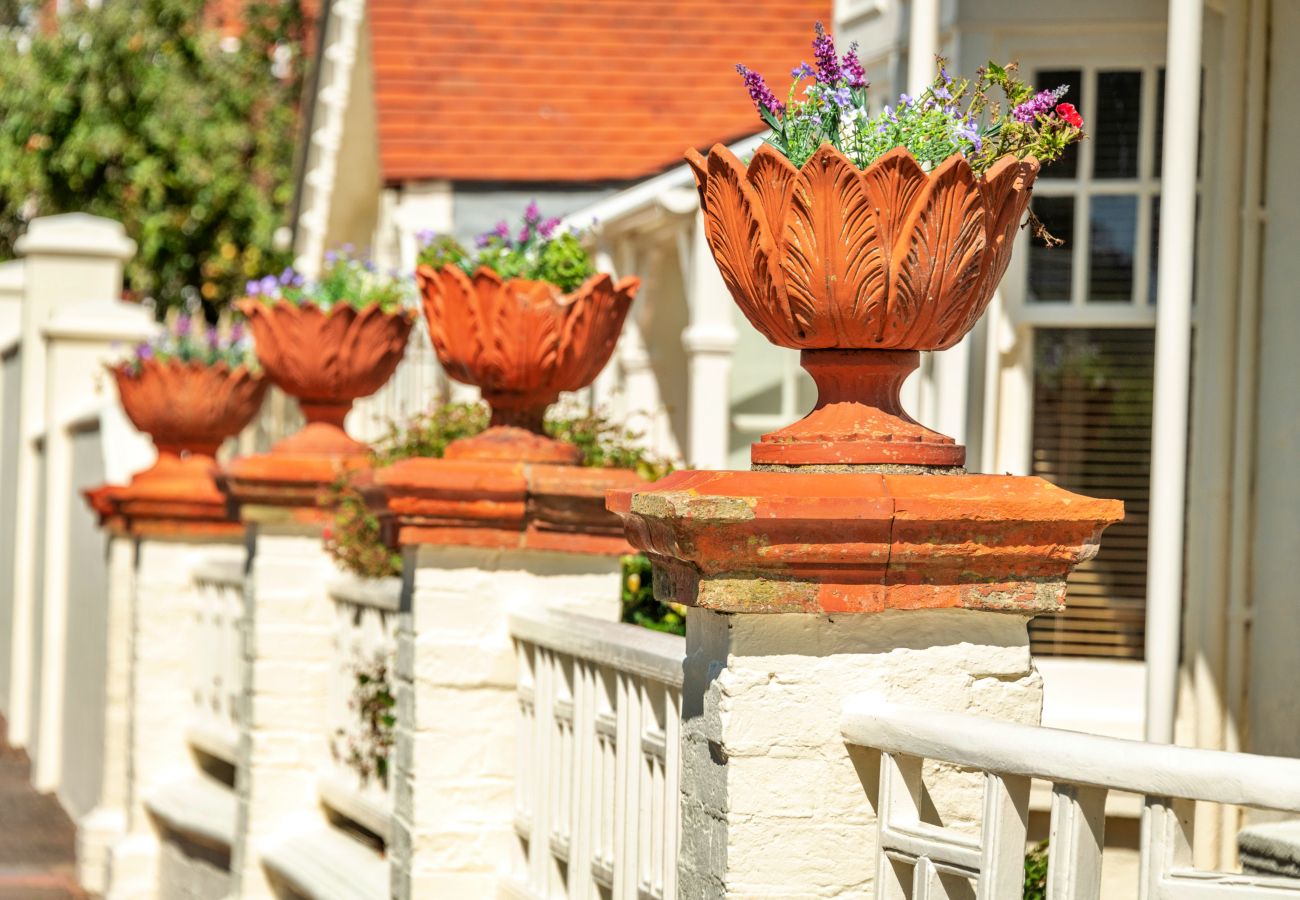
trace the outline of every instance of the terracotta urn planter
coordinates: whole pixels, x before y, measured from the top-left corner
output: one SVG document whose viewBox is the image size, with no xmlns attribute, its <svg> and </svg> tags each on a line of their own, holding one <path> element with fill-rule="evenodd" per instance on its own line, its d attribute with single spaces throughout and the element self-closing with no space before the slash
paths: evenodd
<svg viewBox="0 0 1300 900">
<path fill-rule="evenodd" d="M 346 435 L 343 422 L 354 401 L 378 391 L 393 374 L 405 351 L 414 316 L 405 310 L 385 314 L 376 303 L 361 309 L 340 302 L 327 312 L 312 304 L 297 305 L 283 300 L 270 303 L 245 298 L 236 305 L 249 321 L 259 360 L 273 383 L 297 400 L 307 423 L 299 432 L 277 443 L 272 452 L 316 456 L 356 456 L 366 453 L 366 446 Z"/>
<path fill-rule="evenodd" d="M 609 360 L 640 281 L 635 277 L 625 277 L 616 282 L 607 274 L 595 274 L 568 295 L 549 282 L 503 278 L 487 268 L 479 268 L 471 277 L 453 265 L 435 269 L 424 264 L 415 271 L 433 347 L 450 378 L 479 387 L 491 410 L 490 427 L 479 435 L 452 443 L 445 457 L 564 463 L 578 463 L 579 449 L 544 435 L 542 425 L 547 407 L 558 399 L 560 393 L 587 387 Z"/>
<path fill-rule="evenodd" d="M 257 414 L 267 387 L 266 378 L 242 365 L 232 370 L 228 365 L 153 359 L 141 361 L 135 374 L 124 364 L 111 369 L 126 416 L 141 431 L 149 434 L 159 453 L 154 466 L 134 476 L 129 487 L 118 494 L 125 511 L 149 512 L 150 504 L 194 506 L 191 516 L 180 510 L 179 517 L 201 517 L 215 504 L 224 516 L 224 499 L 214 483 L 215 455 L 223 441 L 238 434 Z"/>
<path fill-rule="evenodd" d="M 747 319 L 774 344 L 801 350 L 801 362 L 820 389 L 816 408 L 800 422 L 763 436 L 750 453 L 755 466 L 961 466 L 965 448 L 913 421 L 900 406 L 899 387 L 919 362 L 919 351 L 951 348 L 970 330 L 986 308 L 1004 272 L 1039 168 L 1037 160 L 1003 157 L 978 177 L 961 156 L 954 156 L 928 173 L 901 147 L 862 170 L 827 143 L 800 168 L 765 143 L 746 166 L 721 144 L 704 157 L 692 150 L 686 155 L 697 180 L 709 243 L 724 280 Z"/>
</svg>

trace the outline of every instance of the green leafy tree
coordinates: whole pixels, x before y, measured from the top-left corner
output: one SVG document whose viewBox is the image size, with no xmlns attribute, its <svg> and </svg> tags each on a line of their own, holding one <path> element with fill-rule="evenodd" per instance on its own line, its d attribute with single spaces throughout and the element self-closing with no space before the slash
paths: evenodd
<svg viewBox="0 0 1300 900">
<path fill-rule="evenodd" d="M 140 248 L 126 275 L 131 294 L 156 299 L 160 308 L 200 298 L 216 307 L 238 294 L 247 279 L 284 265 L 286 254 L 273 249 L 276 229 L 285 224 L 293 190 L 291 175 L 301 78 L 302 15 L 297 0 L 249 0 L 244 9 L 245 30 L 237 42 L 225 41 L 204 23 L 204 0 L 132 0 L 79 8 L 60 18 L 51 34 L 0 31 L 0 258 L 12 254 L 14 242 L 32 217 L 76 210 L 121 220 Z"/>
</svg>

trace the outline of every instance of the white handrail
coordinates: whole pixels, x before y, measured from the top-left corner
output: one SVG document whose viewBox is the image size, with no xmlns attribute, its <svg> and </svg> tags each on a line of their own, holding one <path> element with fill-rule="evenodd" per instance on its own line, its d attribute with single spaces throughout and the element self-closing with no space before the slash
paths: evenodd
<svg viewBox="0 0 1300 900">
<path fill-rule="evenodd" d="M 938 760 L 990 772 L 1129 792 L 1154 797 L 1183 798 L 1277 810 L 1300 811 L 1300 759 L 1293 759 L 1180 747 L 1113 738 L 994 720 L 974 715 L 893 704 L 872 695 L 857 695 L 846 701 L 840 727 L 846 742 L 902 755 Z"/>
<path fill-rule="evenodd" d="M 681 687 L 683 679 L 684 638 L 641 628 L 629 628 L 625 624 L 598 620 L 587 616 L 553 610 L 520 609 L 510 615 L 510 631 L 516 638 L 576 657 L 591 660 L 614 669 L 647 678 L 677 688 Z"/>
</svg>

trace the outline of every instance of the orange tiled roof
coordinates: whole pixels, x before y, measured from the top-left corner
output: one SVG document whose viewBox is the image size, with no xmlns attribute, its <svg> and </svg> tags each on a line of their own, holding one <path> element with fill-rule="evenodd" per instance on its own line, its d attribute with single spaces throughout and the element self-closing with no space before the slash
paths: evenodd
<svg viewBox="0 0 1300 900">
<path fill-rule="evenodd" d="M 537 0 L 370 0 L 368 8 L 382 169 L 385 180 L 587 181 L 636 179 L 679 162 L 683 150 L 756 133 L 762 128 L 734 67 L 740 61 L 766 75 L 780 96 L 789 87 L 788 71 L 803 59 L 811 60 L 812 23 L 830 20 L 830 0 Z"/>
</svg>

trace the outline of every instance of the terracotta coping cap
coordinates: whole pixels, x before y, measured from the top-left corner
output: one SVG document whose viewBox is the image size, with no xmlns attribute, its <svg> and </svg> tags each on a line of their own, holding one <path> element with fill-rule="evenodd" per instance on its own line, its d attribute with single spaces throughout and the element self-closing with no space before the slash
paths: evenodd
<svg viewBox="0 0 1300 900">
<path fill-rule="evenodd" d="M 346 471 L 361 471 L 369 468 L 369 459 L 363 455 L 336 456 L 308 453 L 275 452 L 238 458 L 229 463 L 218 478 L 218 483 L 238 509 L 239 518 L 245 522 L 291 521 L 306 524 L 321 524 L 333 514 L 323 503 L 323 493 Z"/>
<path fill-rule="evenodd" d="M 1124 517 L 1122 503 L 1074 495 L 1039 478 L 974 475 L 963 476 L 690 471 L 676 473 L 648 488 L 611 491 L 607 506 L 624 520 L 629 542 L 656 563 L 655 590 L 659 599 L 730 612 L 877 612 L 887 609 L 964 608 L 1033 614 L 1061 609 L 1066 577 L 1075 565 L 1095 555 L 1101 530 Z"/>
<path fill-rule="evenodd" d="M 418 458 L 403 461 L 376 471 L 376 480 L 386 496 L 387 508 L 396 520 L 399 544 L 455 545 L 543 550 L 617 556 L 631 551 L 618 518 L 605 509 L 605 495 L 612 489 L 627 489 L 647 484 L 634 471 L 536 463 Z"/>
</svg>

